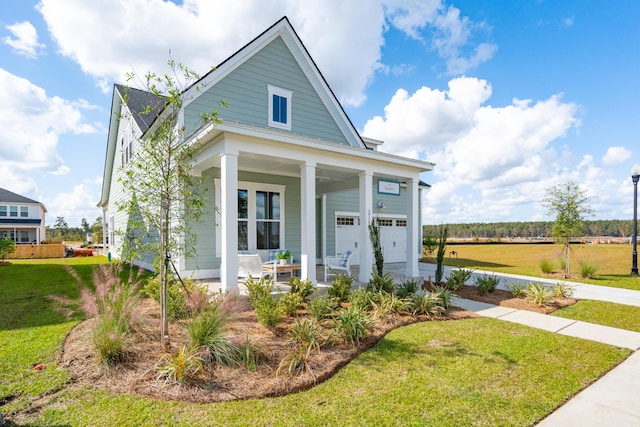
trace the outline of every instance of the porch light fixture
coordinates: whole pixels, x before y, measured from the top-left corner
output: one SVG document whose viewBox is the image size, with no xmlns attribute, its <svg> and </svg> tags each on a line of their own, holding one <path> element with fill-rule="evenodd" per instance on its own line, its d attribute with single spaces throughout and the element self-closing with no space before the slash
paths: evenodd
<svg viewBox="0 0 640 427">
<path fill-rule="evenodd" d="M 632 245 L 633 249 L 632 254 L 632 264 L 631 275 L 638 276 L 637 251 L 637 232 L 638 234 L 637 225 L 637 186 L 640 179 L 640 166 L 636 164 L 631 170 L 631 175 L 634 186 L 634 192 L 633 199 L 634 203 L 633 220 L 633 226 Z"/>
<path fill-rule="evenodd" d="M 386 207 L 384 201 L 380 200 L 377 203 L 377 208 L 380 209 L 384 209 Z M 636 181 L 637 183 L 637 180 Z"/>
</svg>

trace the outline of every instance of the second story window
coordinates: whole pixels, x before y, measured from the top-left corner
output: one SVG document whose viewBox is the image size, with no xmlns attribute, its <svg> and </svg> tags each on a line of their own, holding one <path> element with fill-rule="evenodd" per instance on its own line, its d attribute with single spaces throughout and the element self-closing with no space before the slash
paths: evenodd
<svg viewBox="0 0 640 427">
<path fill-rule="evenodd" d="M 268 86 L 268 104 L 269 102 L 268 123 L 269 126 L 287 130 L 291 130 L 292 98 L 292 92 L 288 90 L 269 85 Z"/>
</svg>

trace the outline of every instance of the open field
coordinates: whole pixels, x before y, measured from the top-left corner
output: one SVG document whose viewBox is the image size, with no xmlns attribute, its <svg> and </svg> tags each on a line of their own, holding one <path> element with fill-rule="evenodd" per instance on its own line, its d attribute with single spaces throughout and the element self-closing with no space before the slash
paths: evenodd
<svg viewBox="0 0 640 427">
<path fill-rule="evenodd" d="M 0 314 L 0 409 L 9 420 L 9 425 L 57 425 L 80 426 L 125 425 L 310 425 L 371 425 L 496 426 L 531 425 L 628 356 L 629 351 L 601 344 L 486 318 L 424 322 L 397 329 L 381 340 L 377 346 L 359 356 L 332 378 L 308 391 L 282 397 L 210 404 L 194 404 L 164 401 L 114 393 L 88 386 L 78 386 L 68 372 L 57 367 L 58 356 L 67 333 L 83 317 L 77 314 L 67 318 L 49 296 L 53 295 L 76 299 L 80 288 L 62 264 L 70 263 L 85 280 L 91 277 L 92 263 L 105 262 L 101 257 L 43 262 L 21 262 L 0 268 Z"/>
<path fill-rule="evenodd" d="M 447 245 L 445 264 L 455 266 L 515 274 L 554 278 L 564 278 L 558 259 L 564 257 L 561 246 L 550 244 L 463 244 L 461 245 Z M 627 244 L 615 245 L 582 245 L 571 245 L 570 264 L 571 277 L 567 279 L 604 286 L 610 286 L 636 290 L 640 290 L 640 278 L 630 276 L 632 246 Z M 598 267 L 594 278 L 590 279 L 580 277 L 580 268 L 578 263 L 582 260 L 593 261 Z M 542 259 L 552 260 L 554 267 L 555 275 L 546 275 L 540 269 L 539 264 Z M 436 262 L 432 257 L 429 262 Z"/>
</svg>

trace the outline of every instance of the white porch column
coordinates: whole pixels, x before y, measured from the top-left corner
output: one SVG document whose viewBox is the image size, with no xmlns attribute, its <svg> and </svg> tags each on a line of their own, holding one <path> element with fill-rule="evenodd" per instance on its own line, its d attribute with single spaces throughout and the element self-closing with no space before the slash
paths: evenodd
<svg viewBox="0 0 640 427">
<path fill-rule="evenodd" d="M 369 171 L 364 171 L 359 174 L 359 214 L 360 218 L 359 237 L 359 241 L 360 267 L 358 281 L 363 282 L 369 282 L 371 271 L 373 264 L 373 252 L 368 227 L 371 220 L 371 216 L 373 199 L 373 173 Z"/>
<path fill-rule="evenodd" d="M 316 226 L 315 203 L 316 199 L 315 180 L 315 176 L 316 162 L 305 162 L 301 167 L 301 279 L 306 278 L 313 283 L 316 283 Z"/>
<path fill-rule="evenodd" d="M 419 276 L 418 259 L 416 251 L 418 247 L 418 237 L 420 236 L 419 205 L 418 179 L 406 179 L 407 189 L 407 248 L 406 275 L 409 277 L 415 277 Z"/>
<path fill-rule="evenodd" d="M 223 291 L 230 290 L 237 290 L 238 286 L 238 262 L 237 258 L 238 250 L 238 228 L 237 224 L 238 212 L 238 153 L 225 153 L 221 155 L 221 222 L 220 228 L 221 234 L 222 255 L 221 260 L 221 283 Z"/>
</svg>

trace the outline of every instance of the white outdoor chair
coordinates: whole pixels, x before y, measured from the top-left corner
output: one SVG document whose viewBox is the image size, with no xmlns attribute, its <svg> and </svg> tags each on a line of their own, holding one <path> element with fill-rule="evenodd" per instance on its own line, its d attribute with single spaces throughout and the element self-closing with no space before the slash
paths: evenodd
<svg viewBox="0 0 640 427">
<path fill-rule="evenodd" d="M 346 250 L 342 255 L 334 256 L 329 256 L 325 257 L 325 261 L 324 280 L 326 282 L 328 276 L 332 275 L 336 276 L 338 271 L 344 271 L 347 275 L 351 276 L 350 267 L 350 262 L 353 252 L 350 250 Z"/>
<path fill-rule="evenodd" d="M 263 268 L 263 263 L 261 259 L 259 254 L 238 254 L 238 277 L 245 279 L 251 277 L 255 279 L 259 279 L 264 277 L 268 277 L 272 275 L 274 271 L 268 271 Z"/>
</svg>

